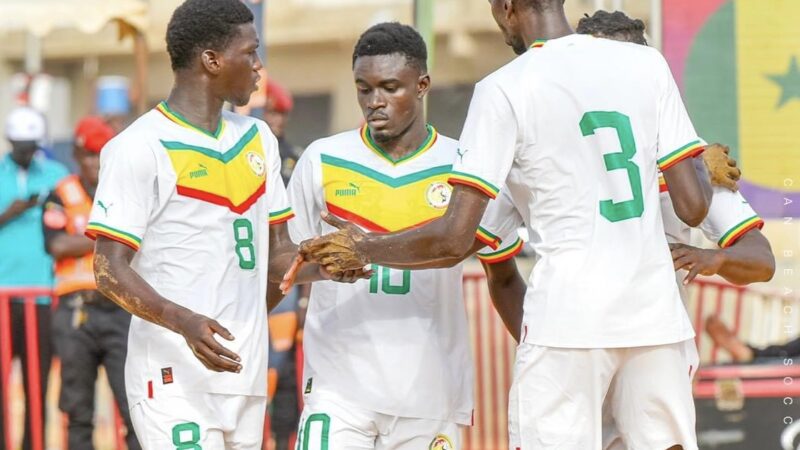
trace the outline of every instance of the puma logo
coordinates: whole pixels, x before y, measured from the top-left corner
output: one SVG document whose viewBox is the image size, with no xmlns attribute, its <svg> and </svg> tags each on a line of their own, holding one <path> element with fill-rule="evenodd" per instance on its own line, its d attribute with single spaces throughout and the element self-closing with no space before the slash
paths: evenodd
<svg viewBox="0 0 800 450">
<path fill-rule="evenodd" d="M 463 163 L 463 159 L 464 155 L 468 152 L 468 149 L 461 150 L 463 149 L 459 148 L 457 149 L 457 153 L 460 158 L 460 162 Z"/>
<path fill-rule="evenodd" d="M 99 206 L 103 209 L 104 212 L 106 217 L 107 217 L 109 208 L 113 206 L 113 203 L 106 206 L 102 201 L 98 201 L 97 204 Z"/>
</svg>

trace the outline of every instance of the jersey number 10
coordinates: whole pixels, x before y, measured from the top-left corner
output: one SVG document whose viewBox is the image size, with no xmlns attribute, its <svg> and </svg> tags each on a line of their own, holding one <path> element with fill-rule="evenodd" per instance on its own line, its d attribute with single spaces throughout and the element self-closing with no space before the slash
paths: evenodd
<svg viewBox="0 0 800 450">
<path fill-rule="evenodd" d="M 371 269 L 373 273 L 370 279 L 369 292 L 376 295 L 380 289 L 384 294 L 397 295 L 403 295 L 410 292 L 411 270 L 402 270 L 402 281 L 398 284 L 392 284 L 391 275 L 392 269 L 374 264 L 372 264 Z"/>
<path fill-rule="evenodd" d="M 613 111 L 595 111 L 585 113 L 580 122 L 580 126 L 583 136 L 593 135 L 596 130 L 602 128 L 612 128 L 616 130 L 621 147 L 621 152 L 609 153 L 603 155 L 606 171 L 619 170 L 626 170 L 632 194 L 632 199 L 620 202 L 609 199 L 600 201 L 600 214 L 612 223 L 642 216 L 644 207 L 641 177 L 639 168 L 632 160 L 637 151 L 629 117 L 621 113 Z"/>
</svg>

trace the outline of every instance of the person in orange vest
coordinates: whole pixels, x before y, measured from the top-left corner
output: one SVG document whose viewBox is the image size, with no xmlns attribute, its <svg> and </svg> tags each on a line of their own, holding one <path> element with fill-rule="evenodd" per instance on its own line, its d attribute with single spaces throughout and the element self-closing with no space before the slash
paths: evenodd
<svg viewBox="0 0 800 450">
<path fill-rule="evenodd" d="M 97 292 L 93 271 L 93 258 L 94 242 L 84 235 L 98 182 L 100 150 L 115 134 L 114 130 L 100 118 L 89 116 L 79 121 L 75 133 L 74 157 L 80 172 L 63 179 L 46 200 L 42 217 L 46 249 L 55 260 L 55 275 L 54 292 L 60 299 L 53 323 L 53 334 L 57 353 L 61 359 L 61 389 L 59 406 L 68 416 L 68 449 L 73 450 L 93 450 L 93 425 L 96 381 L 99 365 L 104 366 L 120 413 L 127 428 L 127 445 L 129 450 L 141 449 L 131 424 L 124 382 L 124 370 L 130 314 Z"/>
</svg>

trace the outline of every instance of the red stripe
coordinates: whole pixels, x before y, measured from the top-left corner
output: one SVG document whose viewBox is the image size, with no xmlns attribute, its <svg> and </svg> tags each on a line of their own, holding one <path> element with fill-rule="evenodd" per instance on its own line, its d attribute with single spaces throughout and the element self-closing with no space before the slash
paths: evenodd
<svg viewBox="0 0 800 450">
<path fill-rule="evenodd" d="M 661 193 L 668 192 L 668 187 L 666 183 L 659 183 L 659 192 Z"/>
<path fill-rule="evenodd" d="M 39 358 L 33 357 L 27 357 L 27 363 L 28 375 L 29 379 L 27 397 L 29 399 L 28 406 L 28 413 L 31 425 L 32 444 L 31 446 L 33 450 L 42 450 L 44 444 L 43 435 L 44 433 L 42 419 L 41 377 L 41 368 L 39 362 Z M 35 297 L 25 298 L 24 313 L 26 350 L 28 355 L 34 355 L 39 352 L 38 323 L 37 317 L 38 313 Z"/>
<path fill-rule="evenodd" d="M 287 222 L 289 220 L 295 217 L 295 213 L 292 213 L 287 216 L 277 219 L 269 221 L 269 225 L 275 225 Z"/>
<path fill-rule="evenodd" d="M 497 194 L 485 188 L 479 184 L 459 178 L 448 178 L 448 183 L 452 185 L 456 184 L 460 184 L 472 187 L 478 190 L 486 195 L 492 199 L 495 199 Z"/>
<path fill-rule="evenodd" d="M 476 232 L 475 236 L 478 240 L 491 248 L 496 250 L 498 248 L 499 244 L 499 240 L 497 239 L 491 239 L 482 235 L 482 234 Z"/>
<path fill-rule="evenodd" d="M 749 231 L 755 228 L 762 229 L 764 225 L 764 221 L 760 219 L 745 228 L 744 228 L 738 232 L 733 235 L 725 247 L 726 249 L 736 243 L 741 237 Z"/>
<path fill-rule="evenodd" d="M 742 395 L 746 398 L 771 398 L 800 397 L 800 378 L 791 378 L 791 383 L 785 383 L 783 379 L 759 380 L 743 380 L 741 384 L 741 388 Z M 694 397 L 697 399 L 707 399 L 716 398 L 717 392 L 717 381 L 702 381 L 697 383 L 694 389 Z"/>
<path fill-rule="evenodd" d="M 96 237 L 99 235 L 127 246 L 135 251 L 140 249 L 132 243 L 128 241 L 113 235 L 100 230 L 87 230 L 85 233 L 86 236 L 96 241 Z"/>
<path fill-rule="evenodd" d="M 698 379 L 733 378 L 778 378 L 791 377 L 800 378 L 800 366 L 765 365 L 763 366 L 724 366 L 700 368 L 697 373 Z"/>
<path fill-rule="evenodd" d="M 330 202 L 326 202 L 326 204 L 328 211 L 342 218 L 355 223 L 371 231 L 388 233 L 389 230 L 369 220 L 335 205 L 331 204 Z"/>
<path fill-rule="evenodd" d="M 695 157 L 703 153 L 705 149 L 705 146 L 700 146 L 692 151 L 683 155 L 679 158 L 670 162 L 666 165 L 660 167 L 662 172 L 667 170 L 675 165 L 680 162 L 686 159 L 691 157 Z"/>
<path fill-rule="evenodd" d="M 152 381 L 149 381 L 147 382 L 148 398 L 152 399 L 153 397 L 154 399 L 153 389 L 153 385 Z"/>
<path fill-rule="evenodd" d="M 238 206 L 233 204 L 228 198 L 200 190 L 178 185 L 177 190 L 178 194 L 188 197 L 197 199 L 228 208 L 235 213 L 241 214 L 247 211 L 265 192 L 265 184 L 263 181 L 256 191 L 242 203 Z"/>
</svg>

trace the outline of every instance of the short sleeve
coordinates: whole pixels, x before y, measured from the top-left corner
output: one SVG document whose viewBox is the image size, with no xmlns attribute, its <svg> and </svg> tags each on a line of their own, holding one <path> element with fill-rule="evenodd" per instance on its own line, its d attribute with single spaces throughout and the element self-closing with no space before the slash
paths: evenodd
<svg viewBox="0 0 800 450">
<path fill-rule="evenodd" d="M 704 149 L 705 144 L 698 136 L 687 112 L 676 83 L 666 62 L 660 54 L 658 54 L 662 73 L 663 90 L 659 100 L 658 111 L 658 136 L 657 155 L 659 168 L 663 171 L 668 169 L 684 159 L 700 155 Z"/>
<path fill-rule="evenodd" d="M 764 222 L 752 208 L 745 198 L 739 192 L 733 192 L 721 187 L 714 187 L 712 199 L 708 214 L 700 226 L 705 236 L 710 240 L 715 242 L 722 248 L 729 247 L 750 230 L 763 227 Z"/>
<path fill-rule="evenodd" d="M 517 121 L 508 98 L 497 83 L 484 80 L 476 85 L 460 140 L 458 152 L 449 183 L 467 185 L 477 189 L 491 198 L 496 197 L 510 170 L 515 156 L 518 131 Z"/>
<path fill-rule="evenodd" d="M 121 135 L 109 142 L 104 148 L 100 158 L 100 167 L 99 182 L 85 235 L 93 239 L 102 236 L 117 241 L 138 251 L 147 228 L 149 219 L 156 203 L 157 163 L 151 149 L 141 140 L 126 139 Z"/>
<path fill-rule="evenodd" d="M 270 147 L 267 151 L 269 162 L 269 171 L 267 175 L 267 185 L 266 187 L 267 203 L 269 211 L 269 225 L 274 225 L 286 222 L 294 217 L 294 213 L 290 205 L 285 185 L 281 176 L 281 161 L 277 139 L 270 131 Z"/>
<path fill-rule="evenodd" d="M 481 222 L 480 228 L 498 237 L 500 241 L 495 248 L 488 246 L 483 248 L 477 252 L 478 259 L 488 263 L 498 263 L 509 259 L 517 255 L 523 249 L 523 242 L 518 233 L 518 229 L 524 225 L 522 217 L 512 202 L 507 190 L 503 189 L 495 200 L 490 202 Z"/>
<path fill-rule="evenodd" d="M 321 193 L 321 188 L 315 181 L 315 169 L 319 160 L 319 154 L 311 147 L 303 153 L 297 163 L 288 185 L 289 198 L 295 209 L 296 218 L 290 222 L 289 231 L 293 240 L 298 243 L 322 234 L 322 228 L 320 215 L 322 208 L 317 193 Z"/>
</svg>

